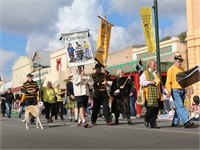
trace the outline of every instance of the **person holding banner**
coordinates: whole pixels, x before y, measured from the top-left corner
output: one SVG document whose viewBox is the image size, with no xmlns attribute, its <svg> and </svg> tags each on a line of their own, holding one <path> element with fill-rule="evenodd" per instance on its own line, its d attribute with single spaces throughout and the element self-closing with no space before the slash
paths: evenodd
<svg viewBox="0 0 200 150">
<path fill-rule="evenodd" d="M 97 125 L 96 121 L 97 119 L 101 104 L 103 105 L 103 112 L 106 119 L 107 125 L 114 125 L 113 121 L 112 123 L 111 111 L 110 113 L 109 103 L 109 99 L 108 92 L 106 88 L 107 84 L 107 80 L 110 79 L 111 75 L 108 71 L 105 71 L 105 73 L 102 73 L 101 70 L 101 66 L 100 64 L 96 64 L 94 69 L 96 70 L 96 73 L 93 74 L 92 77 L 94 81 L 94 86 L 93 84 L 94 90 L 94 102 L 92 116 L 91 121 L 93 126 Z"/>
<path fill-rule="evenodd" d="M 124 76 L 124 72 L 122 70 L 118 70 L 115 78 L 113 82 L 112 81 L 111 90 L 111 96 L 113 96 L 112 109 L 112 113 L 116 114 L 115 115 L 115 124 L 118 125 L 119 123 L 119 119 L 118 121 L 119 115 L 120 113 L 125 115 L 126 116 L 128 125 L 132 125 L 134 124 L 131 120 L 130 118 L 131 110 L 129 98 L 129 94 L 131 89 L 131 80 L 130 82 L 131 77 L 130 76 L 126 77 Z"/>
<path fill-rule="evenodd" d="M 163 103 L 161 100 L 162 95 L 161 94 L 161 86 L 162 80 L 160 74 L 156 71 L 157 65 L 155 59 L 149 59 L 147 62 L 147 68 L 142 74 L 140 77 L 140 84 L 145 87 L 144 88 L 146 100 L 146 105 L 145 103 L 147 110 L 145 116 L 144 123 L 146 127 L 154 128 L 157 129 L 159 128 L 156 123 L 157 116 L 159 111 L 159 108 L 163 109 Z"/>
<path fill-rule="evenodd" d="M 78 65 L 78 73 L 73 76 L 73 86 L 75 98 L 77 102 L 79 113 L 78 126 L 84 126 L 82 127 L 87 128 L 89 124 L 85 121 L 85 111 L 87 107 L 88 101 L 88 97 L 89 99 L 90 94 L 89 90 L 92 85 L 93 85 L 93 81 L 91 77 L 89 75 L 85 74 L 84 69 L 84 65 L 80 65 L 79 67 Z"/>
<path fill-rule="evenodd" d="M 194 125 L 194 123 L 192 122 L 190 122 L 188 111 L 184 106 L 184 102 L 186 91 L 186 90 L 182 88 L 179 84 L 176 79 L 176 75 L 181 72 L 184 72 L 184 70 L 182 67 L 182 62 L 184 61 L 182 57 L 183 56 L 179 54 L 174 56 L 174 65 L 169 68 L 167 72 L 166 87 L 168 92 L 166 96 L 168 99 L 171 95 L 173 99 L 175 104 L 175 112 L 172 123 L 172 127 L 178 127 L 180 119 L 182 120 L 184 127 L 184 128 L 188 128 Z"/>
</svg>

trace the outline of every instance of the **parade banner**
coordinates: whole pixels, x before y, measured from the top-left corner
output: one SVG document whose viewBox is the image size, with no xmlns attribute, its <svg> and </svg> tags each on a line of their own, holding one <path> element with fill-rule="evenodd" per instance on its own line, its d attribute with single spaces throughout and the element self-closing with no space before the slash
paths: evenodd
<svg viewBox="0 0 200 150">
<path fill-rule="evenodd" d="M 108 52 L 110 41 L 111 30 L 113 25 L 108 22 L 104 19 L 100 17 L 99 18 L 101 19 L 100 24 L 100 26 L 98 34 L 98 38 L 97 45 L 96 49 L 95 60 L 99 63 L 104 67 L 108 66 L 107 65 L 107 62 Z"/>
<path fill-rule="evenodd" d="M 154 35 L 152 21 L 152 8 L 150 7 L 141 7 L 140 10 L 141 16 L 143 27 L 145 38 L 149 53 L 150 52 L 155 53 L 156 49 L 155 48 Z"/>
<path fill-rule="evenodd" d="M 67 45 L 66 48 L 67 59 L 68 63 L 68 67 L 70 67 L 82 65 L 93 63 L 94 63 L 94 58 L 91 47 L 91 42 L 90 37 L 89 30 L 85 31 L 82 31 L 70 33 L 64 34 L 62 34 L 62 39 L 66 44 Z"/>
<path fill-rule="evenodd" d="M 182 88 L 185 88 L 195 83 L 200 81 L 200 64 L 198 65 L 193 68 L 191 68 L 191 69 L 184 72 L 178 73 L 176 76 L 176 78 L 179 84 Z"/>
</svg>

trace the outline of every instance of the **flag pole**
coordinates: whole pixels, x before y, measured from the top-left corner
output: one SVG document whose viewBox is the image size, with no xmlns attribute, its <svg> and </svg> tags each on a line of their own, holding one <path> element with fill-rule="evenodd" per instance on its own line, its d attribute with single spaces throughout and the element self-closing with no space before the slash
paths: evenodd
<svg viewBox="0 0 200 150">
<path fill-rule="evenodd" d="M 160 62 L 160 53 L 159 38 L 159 32 L 158 17 L 158 11 L 157 0 L 154 0 L 154 7 L 153 5 L 154 12 L 155 26 L 155 30 L 156 44 L 156 51 L 157 65 L 157 70 L 160 74 L 161 73 Z"/>
<path fill-rule="evenodd" d="M 107 21 L 106 20 L 106 16 L 105 14 L 104 18 L 103 18 L 99 16 L 97 17 L 99 18 L 112 26 L 115 26 Z"/>
</svg>

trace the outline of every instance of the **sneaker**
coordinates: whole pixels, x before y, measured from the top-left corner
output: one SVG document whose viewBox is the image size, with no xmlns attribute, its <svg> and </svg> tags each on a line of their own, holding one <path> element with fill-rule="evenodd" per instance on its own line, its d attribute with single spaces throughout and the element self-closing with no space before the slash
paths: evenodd
<svg viewBox="0 0 200 150">
<path fill-rule="evenodd" d="M 77 119 L 75 120 L 74 121 L 74 122 L 78 122 L 78 119 Z"/>
<path fill-rule="evenodd" d="M 188 120 L 185 124 L 184 122 L 184 128 L 188 128 L 194 125 L 194 123 L 189 121 Z"/>
<path fill-rule="evenodd" d="M 87 128 L 89 124 L 86 122 L 85 122 L 83 126 L 85 127 L 83 128 Z"/>
</svg>

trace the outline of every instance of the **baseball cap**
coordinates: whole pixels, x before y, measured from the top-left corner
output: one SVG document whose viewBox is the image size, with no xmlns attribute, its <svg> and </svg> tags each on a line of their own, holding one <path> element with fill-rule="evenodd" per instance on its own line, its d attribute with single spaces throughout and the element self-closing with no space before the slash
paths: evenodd
<svg viewBox="0 0 200 150">
<path fill-rule="evenodd" d="M 183 61 L 185 59 L 183 59 L 181 54 L 178 54 L 174 56 L 174 60 L 178 60 Z"/>
<path fill-rule="evenodd" d="M 29 74 L 28 72 L 27 77 L 31 77 L 32 79 L 33 76 L 30 72 Z"/>
</svg>

